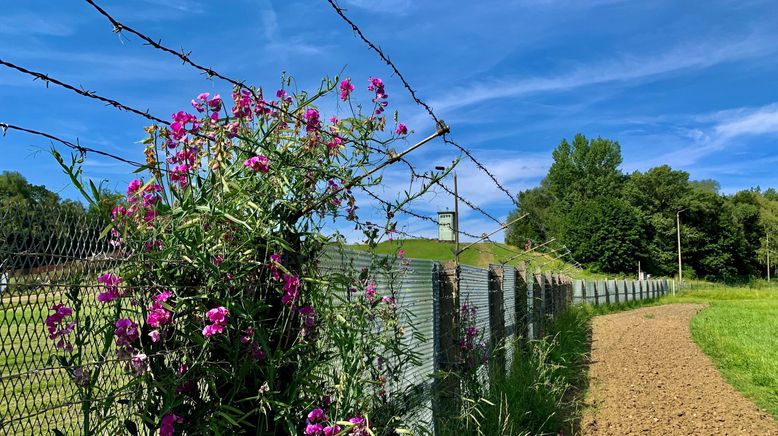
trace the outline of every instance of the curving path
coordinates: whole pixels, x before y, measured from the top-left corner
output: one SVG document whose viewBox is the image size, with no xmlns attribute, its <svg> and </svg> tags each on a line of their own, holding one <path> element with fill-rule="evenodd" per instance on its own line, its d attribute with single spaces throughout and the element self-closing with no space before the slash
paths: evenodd
<svg viewBox="0 0 778 436">
<path fill-rule="evenodd" d="M 778 435 L 778 423 L 724 381 L 711 361 L 692 340 L 689 326 L 691 318 L 705 306 L 693 304 L 678 304 L 646 308 L 594 318 L 592 326 L 592 361 L 589 370 L 590 385 L 581 430 L 584 435 L 627 435 L 634 434 L 671 435 L 743 434 L 754 435 Z"/>
</svg>

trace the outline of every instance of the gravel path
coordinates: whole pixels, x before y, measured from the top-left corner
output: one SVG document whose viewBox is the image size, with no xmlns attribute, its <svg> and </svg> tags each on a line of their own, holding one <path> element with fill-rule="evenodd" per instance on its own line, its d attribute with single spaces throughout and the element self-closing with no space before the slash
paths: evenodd
<svg viewBox="0 0 778 436">
<path fill-rule="evenodd" d="M 590 388 L 581 428 L 583 434 L 626 435 L 630 434 L 685 435 L 727 434 L 778 435 L 778 423 L 724 381 L 710 360 L 691 339 L 689 320 L 705 306 L 690 304 L 651 307 L 594 318 L 592 328 L 592 363 L 589 370 Z"/>
</svg>

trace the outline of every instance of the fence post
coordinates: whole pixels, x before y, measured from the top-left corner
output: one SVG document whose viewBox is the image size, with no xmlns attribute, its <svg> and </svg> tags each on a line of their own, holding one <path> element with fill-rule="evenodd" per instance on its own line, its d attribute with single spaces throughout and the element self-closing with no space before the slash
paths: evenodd
<svg viewBox="0 0 778 436">
<path fill-rule="evenodd" d="M 535 334 L 535 338 L 542 338 L 544 335 L 544 330 L 543 321 L 545 318 L 546 313 L 545 294 L 545 285 L 543 276 L 539 268 L 536 267 L 534 274 L 533 299 L 534 299 L 533 306 L 534 311 L 533 318 L 534 323 L 533 327 Z"/>
<path fill-rule="evenodd" d="M 437 346 L 439 351 L 438 365 L 443 375 L 437 379 L 434 398 L 435 403 L 433 407 L 436 428 L 441 428 L 445 425 L 444 420 L 452 414 L 458 414 L 461 408 L 461 392 L 460 379 L 455 373 L 459 357 L 459 295 L 460 271 L 456 263 L 450 261 L 441 264 L 439 280 L 439 310 Z"/>
<path fill-rule="evenodd" d="M 503 292 L 503 276 L 504 268 L 496 265 L 489 265 L 489 292 L 488 296 L 489 300 L 490 334 L 490 339 L 492 354 L 494 358 L 490 364 L 490 371 L 494 374 L 505 374 L 505 349 L 504 345 L 505 333 L 505 314 Z"/>
<path fill-rule="evenodd" d="M 522 349 L 526 351 L 528 341 L 533 338 L 532 318 L 533 310 L 532 280 L 528 281 L 527 266 L 525 262 L 521 261 L 515 266 L 517 297 L 517 327 L 520 338 Z"/>
</svg>

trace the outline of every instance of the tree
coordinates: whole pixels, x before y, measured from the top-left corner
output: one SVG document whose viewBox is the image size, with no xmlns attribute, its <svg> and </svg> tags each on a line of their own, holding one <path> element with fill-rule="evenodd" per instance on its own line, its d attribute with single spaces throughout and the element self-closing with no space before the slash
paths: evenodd
<svg viewBox="0 0 778 436">
<path fill-rule="evenodd" d="M 622 162 L 622 158 L 618 142 L 613 141 L 599 137 L 589 141 L 583 134 L 576 134 L 571 145 L 564 139 L 553 152 L 554 162 L 550 168 L 546 179 L 551 193 L 559 200 L 563 213 L 568 211 L 575 203 L 601 197 L 616 197 L 620 195 L 623 180 L 623 176 L 618 167 Z"/>
<path fill-rule="evenodd" d="M 576 203 L 570 212 L 566 215 L 563 230 L 563 242 L 570 248 L 573 257 L 592 266 L 596 270 L 611 273 L 618 273 L 636 270 L 638 260 L 643 259 L 644 231 L 641 219 L 636 209 L 622 199 L 601 197 L 595 200 L 589 200 Z"/>
<path fill-rule="evenodd" d="M 41 185 L 31 185 L 21 173 L 13 171 L 3 171 L 0 175 L 0 202 L 5 203 L 14 203 L 23 202 L 31 205 L 46 206 L 55 206 L 60 200 L 58 195 L 50 191 Z"/>
</svg>

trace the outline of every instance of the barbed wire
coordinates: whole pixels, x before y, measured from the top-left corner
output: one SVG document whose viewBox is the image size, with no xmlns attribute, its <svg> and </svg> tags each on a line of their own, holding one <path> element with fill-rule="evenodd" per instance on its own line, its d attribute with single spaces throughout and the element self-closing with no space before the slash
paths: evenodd
<svg viewBox="0 0 778 436">
<path fill-rule="evenodd" d="M 433 120 L 438 124 L 439 118 L 428 104 L 420 99 L 405 77 L 387 55 L 378 46 L 368 39 L 357 25 L 350 19 L 346 15 L 344 10 L 333 0 L 327 0 L 335 11 L 345 22 L 349 24 L 358 37 L 386 63 L 400 80 L 418 106 L 423 107 Z M 515 205 L 517 203 L 516 199 L 497 179 L 494 174 L 490 171 L 466 148 L 457 143 L 447 134 L 443 136 L 444 143 L 451 145 L 458 149 L 463 153 L 483 172 L 489 176 L 498 189 L 504 192 Z"/>
<path fill-rule="evenodd" d="M 60 143 L 82 154 L 82 156 L 89 152 L 101 155 L 133 166 L 140 167 L 146 166 L 144 164 L 124 158 L 120 156 L 94 148 L 82 146 L 77 139 L 75 143 L 65 140 L 51 134 L 7 123 L 0 122 L 0 130 L 1 128 L 4 136 L 6 135 L 7 130 L 14 130 L 23 132 L 34 135 L 41 136 Z"/>
<path fill-rule="evenodd" d="M 162 44 L 161 40 L 156 40 L 145 34 L 121 22 L 101 7 L 93 0 L 84 0 L 90 5 L 110 22 L 113 27 L 113 31 L 117 33 L 124 31 L 128 32 L 144 41 L 146 45 L 174 56 L 179 59 L 185 64 L 190 66 L 204 73 L 209 79 L 214 77 L 227 82 L 235 86 L 249 91 L 254 95 L 254 90 L 245 84 L 245 81 L 232 78 L 209 67 L 206 67 L 196 62 L 190 57 L 191 53 L 183 50 L 177 51 L 170 48 Z M 470 201 L 458 195 L 457 196 L 460 200 L 471 208 L 497 223 L 501 225 L 501 222 L 493 216 L 482 209 L 476 206 Z M 409 168 L 413 176 L 420 177 L 415 171 L 414 166 L 404 159 L 402 160 Z M 281 111 L 281 109 L 268 102 L 267 106 Z M 367 147 L 373 150 L 384 153 L 387 151 L 378 149 L 374 147 Z M 440 184 L 446 191 L 453 195 L 453 192 L 444 185 Z M 299 115 L 289 114 L 300 121 Z M 437 117 L 434 117 L 437 125 L 441 122 Z M 414 97 L 419 104 L 425 104 L 416 98 L 414 93 Z M 405 85 L 410 88 L 406 81 Z"/>
</svg>

